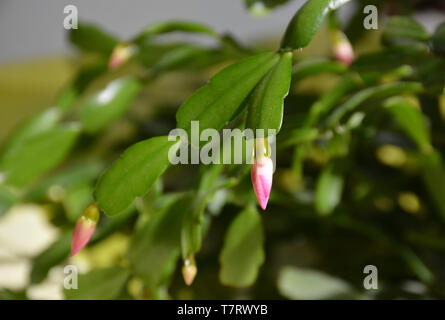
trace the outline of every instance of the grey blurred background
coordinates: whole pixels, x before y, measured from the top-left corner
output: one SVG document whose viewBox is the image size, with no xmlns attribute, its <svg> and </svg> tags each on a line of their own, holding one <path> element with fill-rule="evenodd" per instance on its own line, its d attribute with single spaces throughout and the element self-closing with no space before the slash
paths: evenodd
<svg viewBox="0 0 445 320">
<path fill-rule="evenodd" d="M 244 5 L 244 0 L 0 0 L 0 62 L 10 62 L 24 59 L 72 52 L 66 40 L 66 31 L 63 27 L 63 20 L 66 15 L 62 12 L 65 6 L 71 4 L 77 6 L 79 14 L 79 21 L 85 21 L 99 24 L 107 30 L 125 39 L 130 37 L 149 24 L 162 20 L 171 19 L 193 20 L 208 24 L 221 32 L 230 32 L 243 41 L 250 42 L 260 40 L 258 34 L 265 38 L 271 36 L 280 35 L 285 29 L 288 22 L 297 9 L 303 4 L 304 0 L 293 0 L 289 4 L 280 7 L 263 17 L 258 17 L 249 13 Z M 421 13 L 417 18 L 431 30 L 444 18 L 443 14 L 433 11 Z M 347 17 L 353 3 L 344 6 L 341 14 Z"/>
<path fill-rule="evenodd" d="M 71 4 L 77 6 L 79 14 L 79 21 L 93 22 L 102 26 L 107 30 L 125 38 L 131 37 L 147 25 L 161 20 L 170 19 L 192 20 L 207 23 L 219 31 L 230 32 L 245 41 L 261 40 L 255 38 L 259 34 L 266 36 L 278 34 L 283 31 L 287 23 L 297 9 L 303 2 L 302 0 L 293 0 L 289 5 L 278 8 L 265 17 L 256 17 L 250 14 L 244 7 L 244 0 L 74 0 L 0 0 L 0 62 L 19 60 L 32 57 L 50 55 L 70 52 L 70 47 L 65 39 L 66 31 L 63 27 L 63 20 L 66 15 L 62 12 L 65 6 Z"/>
</svg>

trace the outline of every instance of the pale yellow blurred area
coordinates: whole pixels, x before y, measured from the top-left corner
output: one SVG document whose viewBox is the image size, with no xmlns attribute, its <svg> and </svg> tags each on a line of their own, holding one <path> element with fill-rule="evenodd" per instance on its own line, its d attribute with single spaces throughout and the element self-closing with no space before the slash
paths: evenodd
<svg viewBox="0 0 445 320">
<path fill-rule="evenodd" d="M 0 64 L 0 143 L 3 142 L 8 133 L 23 120 L 41 110 L 52 106 L 59 91 L 63 86 L 68 84 L 76 70 L 72 59 L 68 57 L 58 56 L 34 60 Z"/>
</svg>

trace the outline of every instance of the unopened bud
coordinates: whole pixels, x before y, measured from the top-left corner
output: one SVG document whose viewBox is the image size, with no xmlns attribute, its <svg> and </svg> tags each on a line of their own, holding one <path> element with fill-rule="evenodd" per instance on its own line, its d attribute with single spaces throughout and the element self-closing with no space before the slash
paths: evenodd
<svg viewBox="0 0 445 320">
<path fill-rule="evenodd" d="M 351 65 L 354 60 L 354 52 L 351 44 L 344 33 L 339 30 L 331 30 L 331 37 L 333 46 L 333 50 L 334 58 L 338 61 L 342 63 L 347 66 Z"/>
<path fill-rule="evenodd" d="M 268 202 L 271 189 L 272 185 L 273 175 L 273 162 L 270 156 L 269 152 L 270 148 L 268 143 L 266 139 L 260 138 L 262 139 L 256 139 L 256 145 L 255 149 L 254 162 L 251 168 L 251 178 L 255 193 L 260 205 L 263 210 L 265 210 Z"/>
<path fill-rule="evenodd" d="M 185 282 L 187 286 L 190 286 L 193 282 L 197 274 L 197 268 L 194 257 L 190 255 L 190 257 L 184 260 L 184 264 L 182 270 L 183 277 Z"/>
<path fill-rule="evenodd" d="M 97 205 L 93 204 L 89 204 L 86 208 L 77 222 L 72 236 L 71 247 L 71 256 L 74 256 L 76 254 L 86 246 L 92 236 L 94 232 L 100 216 L 100 210 Z"/>
<path fill-rule="evenodd" d="M 109 66 L 109 69 L 116 69 L 129 60 L 134 54 L 136 50 L 136 48 L 133 44 L 121 43 L 116 46 L 113 50 L 111 54 L 108 66 Z"/>
</svg>

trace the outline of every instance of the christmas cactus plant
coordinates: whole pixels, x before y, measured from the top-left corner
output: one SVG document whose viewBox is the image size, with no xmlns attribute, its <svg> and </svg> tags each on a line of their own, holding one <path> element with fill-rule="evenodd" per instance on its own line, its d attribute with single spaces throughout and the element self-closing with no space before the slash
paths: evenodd
<svg viewBox="0 0 445 320">
<path fill-rule="evenodd" d="M 445 113 L 445 23 L 431 33 L 409 15 L 413 7 L 402 0 L 389 10 L 384 1 L 370 1 L 379 11 L 379 30 L 365 30 L 363 25 L 365 1 L 329 0 L 308 0 L 295 12 L 276 48 L 247 46 L 228 34 L 220 33 L 205 24 L 189 21 L 165 21 L 152 24 L 130 39 L 119 39 L 94 25 L 82 23 L 68 34 L 70 42 L 87 57 L 70 85 L 64 88 L 52 106 L 17 127 L 3 146 L 0 162 L 0 212 L 20 202 L 46 203 L 55 213 L 52 222 L 62 229 L 58 240 L 32 261 L 31 284 L 43 282 L 52 267 L 91 258 L 102 248 L 112 257 L 79 276 L 78 290 L 65 290 L 66 299 L 172 298 L 276 298 L 372 297 L 363 288 L 363 267 L 369 264 L 383 267 L 381 283 L 385 284 L 378 297 L 411 297 L 417 294 L 404 290 L 404 280 L 417 281 L 424 287 L 423 294 L 444 298 L 445 167 L 443 162 Z M 286 1 L 246 0 L 246 6 L 256 15 L 284 6 L 291 11 L 295 3 Z M 208 45 L 185 41 L 164 41 L 171 32 L 209 39 Z M 322 33 L 329 50 L 317 55 L 305 48 Z M 356 12 L 347 26 L 341 24 L 337 9 L 346 4 Z M 236 138 L 234 132 L 250 132 L 226 150 L 226 142 Z M 379 43 L 368 46 L 358 43 L 358 39 L 379 39 Z M 320 296 L 306 285 L 313 282 L 322 287 Z M 204 162 L 203 153 L 212 160 Z"/>
</svg>

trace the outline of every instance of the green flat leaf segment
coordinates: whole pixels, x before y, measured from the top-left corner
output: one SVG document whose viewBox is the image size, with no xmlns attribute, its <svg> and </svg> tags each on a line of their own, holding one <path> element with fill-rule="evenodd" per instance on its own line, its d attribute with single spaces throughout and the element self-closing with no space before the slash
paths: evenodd
<svg viewBox="0 0 445 320">
<path fill-rule="evenodd" d="M 183 221 L 181 235 L 181 249 L 183 260 L 194 254 L 200 250 L 204 231 L 203 225 L 204 217 L 203 215 L 207 205 L 214 195 L 216 191 L 219 178 L 224 167 L 223 165 L 213 164 L 204 172 L 200 180 L 198 191 L 192 194 L 193 199 L 190 200 L 183 216 Z"/>
<path fill-rule="evenodd" d="M 71 43 L 81 50 L 89 52 L 93 52 L 108 55 L 118 43 L 118 39 L 114 36 L 104 31 L 95 25 L 81 23 L 78 25 L 78 29 L 71 29 L 69 35 L 69 39 Z"/>
<path fill-rule="evenodd" d="M 168 167 L 169 163 L 168 157 L 170 149 L 176 150 L 179 146 L 179 142 L 173 141 L 168 141 L 168 136 L 161 136 L 139 142 L 128 148 L 122 155 L 103 175 L 100 179 L 95 191 L 95 195 L 96 202 L 103 211 L 108 215 L 112 216 L 120 213 L 130 206 L 136 197 L 145 195 L 154 183 Z"/>
<path fill-rule="evenodd" d="M 186 44 L 173 49 L 161 56 L 153 67 L 152 71 L 155 75 L 172 70 L 198 70 L 225 60 L 229 60 L 232 55 L 223 51 L 223 50 L 193 45 Z"/>
<path fill-rule="evenodd" d="M 177 123 L 177 127 L 184 129 L 188 132 L 190 137 L 191 121 L 199 121 L 199 126 L 201 131 L 208 128 L 219 130 L 239 112 L 240 107 L 245 99 L 257 84 L 272 67 L 277 63 L 279 56 L 275 53 L 267 52 L 243 60 L 224 69 L 213 77 L 208 84 L 202 87 L 197 91 L 181 106 L 176 115 Z"/>
<path fill-rule="evenodd" d="M 360 87 L 359 81 L 353 77 L 349 75 L 345 75 L 334 87 L 329 90 L 323 95 L 315 102 L 314 102 L 304 123 L 304 127 L 309 128 L 315 125 L 319 121 L 320 117 L 328 112 L 346 95 L 352 91 Z"/>
<path fill-rule="evenodd" d="M 254 207 L 249 207 L 240 213 L 232 222 L 226 235 L 224 245 L 219 258 L 221 265 L 219 276 L 221 282 L 226 285 L 237 287 L 246 287 L 252 285 L 256 279 L 258 274 L 259 268 L 263 263 L 265 259 L 265 255 L 263 246 L 264 238 L 261 221 L 261 217 Z"/>
<path fill-rule="evenodd" d="M 397 95 L 405 92 L 416 93 L 422 91 L 423 87 L 421 83 L 415 82 L 395 82 L 393 83 L 385 84 L 378 86 L 367 88 L 360 91 L 355 94 L 336 109 L 334 111 L 327 120 L 327 125 L 331 127 L 337 124 L 340 119 L 346 114 L 356 108 L 365 101 L 371 98 L 378 97 L 384 97 L 393 95 Z"/>
<path fill-rule="evenodd" d="M 205 34 L 213 36 L 217 35 L 213 29 L 204 24 L 191 21 L 166 21 L 153 24 L 146 28 L 141 34 L 137 36 L 134 42 L 139 42 L 151 36 L 165 34 L 175 32 L 195 33 L 200 34 Z"/>
<path fill-rule="evenodd" d="M 429 131 L 426 120 L 422 112 L 414 106 L 402 98 L 395 97 L 390 99 L 385 103 L 385 107 L 393 116 L 400 127 L 418 146 L 421 151 L 426 152 L 432 151 L 431 140 Z"/>
<path fill-rule="evenodd" d="M 96 269 L 86 274 L 80 275 L 78 277 L 77 289 L 65 289 L 64 292 L 67 300 L 108 300 L 117 298 L 124 286 L 130 274 L 129 270 L 119 267 L 110 267 L 112 268 Z"/>
<path fill-rule="evenodd" d="M 316 188 L 315 199 L 315 206 L 318 212 L 322 215 L 327 215 L 331 213 L 340 202 L 343 189 L 344 181 L 343 177 L 333 165 L 330 165 L 323 170 L 318 180 Z"/>
<path fill-rule="evenodd" d="M 283 116 L 284 99 L 287 95 L 289 91 L 291 81 L 292 63 L 292 53 L 288 52 L 281 55 L 279 61 L 268 73 L 261 81 L 256 88 L 249 99 L 248 104 L 247 128 L 256 129 L 265 129 L 265 136 L 267 136 L 267 130 L 274 129 L 277 134 L 281 127 Z"/>
<path fill-rule="evenodd" d="M 77 124 L 63 124 L 26 138 L 20 143 L 15 144 L 2 158 L 0 162 L 0 171 L 5 175 L 6 183 L 18 187 L 23 187 L 35 179 L 43 173 L 51 169 L 59 163 L 66 155 L 74 144 L 80 132 L 80 126 Z"/>
<path fill-rule="evenodd" d="M 295 15 L 290 22 L 287 28 L 281 43 L 281 49 L 288 50 L 294 50 L 306 47 L 311 41 L 317 32 L 328 13 L 337 9 L 350 0 L 308 0 Z"/>
<path fill-rule="evenodd" d="M 300 80 L 307 77 L 325 73 L 340 74 L 345 73 L 348 69 L 348 67 L 341 63 L 327 59 L 315 58 L 311 59 L 305 59 L 294 66 L 292 70 L 292 80 Z"/>
<path fill-rule="evenodd" d="M 80 107 L 80 119 L 85 129 L 89 132 L 96 132 L 104 128 L 109 124 L 123 115 L 130 106 L 132 102 L 140 91 L 142 87 L 141 81 L 133 77 L 127 77 L 118 79 L 110 83 L 107 87 L 96 94 L 88 98 Z"/>
<path fill-rule="evenodd" d="M 433 51 L 437 54 L 443 56 L 445 56 L 445 22 L 441 24 L 440 24 L 435 31 L 432 38 L 432 43 Z"/>
<path fill-rule="evenodd" d="M 437 212 L 440 216 L 443 222 L 445 219 L 445 202 L 443 201 L 443 197 L 445 190 L 445 168 L 441 159 L 438 154 L 434 154 L 430 156 L 421 156 L 421 166 L 422 178 L 425 186 L 428 191 L 429 196 L 433 203 Z"/>
<path fill-rule="evenodd" d="M 144 223 L 133 236 L 128 256 L 134 271 L 146 281 L 152 289 L 157 287 L 168 280 L 169 275 L 174 269 L 176 261 L 180 254 L 180 238 L 182 222 L 182 218 L 184 213 L 184 208 L 188 208 L 189 198 L 176 195 L 170 195 L 160 199 L 157 210 L 153 211 L 152 215 L 149 220 Z"/>
<path fill-rule="evenodd" d="M 315 270 L 292 267 L 285 267 L 280 271 L 277 285 L 280 292 L 285 298 L 300 300 L 307 300 L 336 299 L 358 298 L 359 294 L 354 291 L 350 285 L 341 279 Z"/>
<path fill-rule="evenodd" d="M 314 128 L 307 128 L 303 127 L 301 128 L 295 129 L 283 135 L 282 133 L 281 137 L 282 137 L 277 144 L 280 148 L 284 148 L 288 147 L 292 145 L 296 145 L 310 142 L 314 140 L 318 137 L 319 133 L 318 129 Z"/>
<path fill-rule="evenodd" d="M 60 111 L 56 108 L 50 108 L 26 121 L 13 132 L 8 138 L 7 142 L 3 148 L 2 153 L 5 154 L 9 153 L 14 148 L 19 146 L 22 142 L 28 138 L 43 132 L 52 128 L 57 124 L 60 119 L 62 115 Z"/>
<path fill-rule="evenodd" d="M 65 88 L 62 91 L 59 95 L 56 100 L 56 105 L 61 111 L 65 113 L 72 110 L 74 106 L 76 101 L 79 97 L 89 86 L 93 81 L 103 74 L 108 70 L 108 64 L 107 57 L 103 57 L 97 62 L 95 62 L 84 67 L 80 70 L 70 84 Z"/>
<path fill-rule="evenodd" d="M 8 211 L 14 204 L 20 200 L 21 200 L 19 195 L 16 190 L 12 189 L 5 185 L 0 184 L 0 217 Z"/>
<path fill-rule="evenodd" d="M 415 20 L 409 17 L 399 16 L 394 16 L 389 19 L 383 31 L 382 38 L 383 43 L 391 45 L 394 44 L 405 44 L 415 42 L 425 42 L 429 40 L 430 36 L 428 32 L 424 28 L 424 27 Z"/>
<path fill-rule="evenodd" d="M 85 161 L 81 161 L 72 165 L 63 168 L 63 170 L 55 172 L 56 173 L 50 175 L 36 185 L 26 190 L 23 200 L 27 202 L 38 202 L 44 199 L 46 199 L 50 188 L 56 185 L 66 190 L 76 188 L 83 185 L 92 183 L 102 171 L 104 166 L 99 162 L 87 160 Z"/>
</svg>

